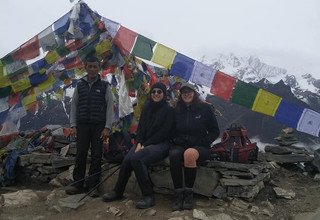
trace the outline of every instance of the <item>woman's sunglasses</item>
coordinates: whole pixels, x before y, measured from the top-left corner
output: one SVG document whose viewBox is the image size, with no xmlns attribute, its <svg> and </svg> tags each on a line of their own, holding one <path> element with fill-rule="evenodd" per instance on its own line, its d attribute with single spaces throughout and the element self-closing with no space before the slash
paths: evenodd
<svg viewBox="0 0 320 220">
<path fill-rule="evenodd" d="M 163 93 L 162 90 L 157 90 L 155 89 L 151 91 L 151 94 L 156 94 L 156 93 L 160 95 L 161 94 Z"/>
</svg>

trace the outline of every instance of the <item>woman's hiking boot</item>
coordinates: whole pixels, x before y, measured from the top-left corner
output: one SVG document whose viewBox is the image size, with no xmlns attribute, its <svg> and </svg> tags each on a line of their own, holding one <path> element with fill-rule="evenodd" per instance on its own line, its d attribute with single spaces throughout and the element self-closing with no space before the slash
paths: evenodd
<svg viewBox="0 0 320 220">
<path fill-rule="evenodd" d="M 194 209 L 193 208 L 193 189 L 191 188 L 185 188 L 184 194 L 183 209 L 188 210 Z"/>
<path fill-rule="evenodd" d="M 172 202 L 172 207 L 171 205 L 172 211 L 175 211 L 182 210 L 183 206 L 184 194 L 184 190 L 183 188 L 179 188 L 174 190 L 174 194 Z"/>
<path fill-rule="evenodd" d="M 151 207 L 155 205 L 155 199 L 153 195 L 149 195 L 151 196 L 143 196 L 143 198 L 139 201 L 137 202 L 136 207 L 136 208 L 141 209 L 146 209 Z"/>
<path fill-rule="evenodd" d="M 103 200 L 103 201 L 108 202 L 110 202 L 123 199 L 124 198 L 123 195 L 119 195 L 116 191 L 113 190 L 113 191 L 106 193 L 102 196 Z"/>
</svg>

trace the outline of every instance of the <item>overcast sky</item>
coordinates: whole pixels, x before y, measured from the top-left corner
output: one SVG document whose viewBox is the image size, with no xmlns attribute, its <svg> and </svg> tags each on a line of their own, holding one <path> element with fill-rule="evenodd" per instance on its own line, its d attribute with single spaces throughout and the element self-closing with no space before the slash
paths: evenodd
<svg viewBox="0 0 320 220">
<path fill-rule="evenodd" d="M 137 0 L 86 0 L 86 4 L 101 15 L 120 23 L 128 28 L 167 46 L 196 60 L 200 60 L 204 54 L 208 60 L 216 58 L 220 54 L 226 54 L 233 53 L 239 56 L 255 55 L 260 58 L 262 62 L 272 65 L 303 73 L 307 72 L 320 79 L 320 0 L 314 0 L 191 0 L 163 0 L 159 1 Z M 0 57 L 4 56 L 47 27 L 69 11 L 76 2 L 72 3 L 68 0 L 0 0 L 1 5 L 0 10 Z"/>
</svg>

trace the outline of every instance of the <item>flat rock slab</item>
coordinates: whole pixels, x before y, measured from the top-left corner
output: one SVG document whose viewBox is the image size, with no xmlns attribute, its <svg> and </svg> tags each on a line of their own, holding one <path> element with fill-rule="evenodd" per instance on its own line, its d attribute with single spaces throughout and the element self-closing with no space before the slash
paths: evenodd
<svg viewBox="0 0 320 220">
<path fill-rule="evenodd" d="M 1 203 L 0 205 L 2 205 L 6 207 L 18 207 L 25 206 L 29 205 L 31 201 L 35 201 L 39 200 L 39 198 L 37 194 L 34 191 L 26 189 L 27 190 L 22 190 L 15 192 L 2 194 L 0 199 Z"/>
</svg>

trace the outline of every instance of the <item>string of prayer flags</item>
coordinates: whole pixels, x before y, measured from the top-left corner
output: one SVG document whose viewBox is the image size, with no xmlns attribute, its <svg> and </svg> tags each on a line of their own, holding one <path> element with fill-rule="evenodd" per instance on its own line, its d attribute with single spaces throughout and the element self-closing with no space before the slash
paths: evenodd
<svg viewBox="0 0 320 220">
<path fill-rule="evenodd" d="M 174 59 L 170 70 L 169 71 L 170 74 L 177 76 L 187 81 L 190 79 L 195 64 L 195 60 L 192 59 L 182 54 L 177 52 L 177 54 Z"/>
<path fill-rule="evenodd" d="M 212 84 L 210 92 L 214 95 L 223 99 L 227 101 L 229 101 L 231 97 L 234 87 L 236 83 L 236 78 L 235 78 L 220 71 L 217 71 L 212 82 Z"/>
<path fill-rule="evenodd" d="M 262 113 L 267 115 L 274 116 L 277 109 L 282 99 L 282 98 L 269 92 L 262 89 L 259 89 L 259 90 L 253 105 L 252 110 L 258 112 Z"/>
</svg>

